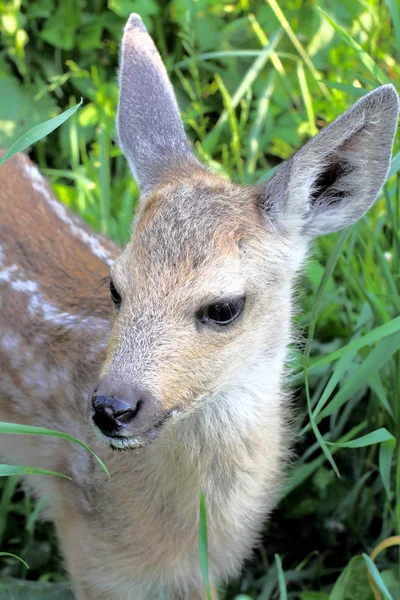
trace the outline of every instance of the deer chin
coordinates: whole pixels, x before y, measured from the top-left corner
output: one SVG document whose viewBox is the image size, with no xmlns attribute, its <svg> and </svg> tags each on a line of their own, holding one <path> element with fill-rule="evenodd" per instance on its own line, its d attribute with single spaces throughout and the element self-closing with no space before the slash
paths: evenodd
<svg viewBox="0 0 400 600">
<path fill-rule="evenodd" d="M 128 431 L 125 435 L 113 434 L 107 434 L 103 432 L 93 423 L 93 425 L 101 439 L 109 445 L 113 450 L 123 450 L 138 449 L 150 444 L 158 438 L 166 422 L 180 413 L 179 409 L 173 409 L 166 413 L 150 428 L 144 432 L 129 435 Z"/>
</svg>

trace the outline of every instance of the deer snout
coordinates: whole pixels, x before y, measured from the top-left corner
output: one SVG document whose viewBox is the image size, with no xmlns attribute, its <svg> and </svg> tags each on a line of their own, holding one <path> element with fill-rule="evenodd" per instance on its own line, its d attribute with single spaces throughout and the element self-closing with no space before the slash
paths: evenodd
<svg viewBox="0 0 400 600">
<path fill-rule="evenodd" d="M 116 432 L 133 421 L 138 414 L 142 404 L 139 393 L 136 398 L 132 399 L 128 402 L 124 400 L 103 395 L 95 394 L 92 398 L 92 406 L 94 410 L 93 417 L 93 421 L 98 428 L 105 433 L 111 434 Z"/>
<path fill-rule="evenodd" d="M 99 430 L 108 437 L 115 438 L 127 438 L 146 435 L 159 425 L 163 418 L 163 413 L 159 402 L 148 390 L 135 386 L 124 385 L 116 377 L 107 375 L 103 378 L 91 399 L 91 413 L 92 421 Z"/>
</svg>

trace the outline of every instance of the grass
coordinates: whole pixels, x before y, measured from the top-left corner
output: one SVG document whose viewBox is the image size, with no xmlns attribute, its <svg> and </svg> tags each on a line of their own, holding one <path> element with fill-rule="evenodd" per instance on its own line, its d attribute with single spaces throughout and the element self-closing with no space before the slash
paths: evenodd
<svg viewBox="0 0 400 600">
<path fill-rule="evenodd" d="M 83 96 L 84 106 L 60 128 L 32 148 L 31 155 L 51 181 L 58 197 L 92 225 L 122 245 L 127 239 L 139 192 L 113 139 L 117 88 L 115 73 L 118 56 L 118 44 L 124 20 L 131 9 L 141 12 L 163 55 L 175 87 L 188 133 L 200 158 L 233 180 L 254 183 L 269 179 L 277 167 L 318 130 L 352 104 L 360 95 L 381 83 L 399 81 L 400 36 L 398 4 L 391 0 L 322 1 L 282 0 L 197 1 L 83 0 L 72 11 L 61 0 L 13 0 L 0 3 L 0 29 L 3 41 L 0 59 L 0 146 L 9 147 L 28 129 L 73 108 Z M 400 597 L 400 568 L 398 546 L 400 531 L 400 316 L 400 209 L 399 148 L 396 144 L 390 179 L 374 209 L 349 231 L 325 237 L 316 242 L 302 282 L 296 323 L 300 341 L 293 347 L 292 380 L 298 409 L 297 462 L 291 467 L 286 489 L 253 559 L 245 565 L 241 578 L 226 590 L 226 600 L 250 598 L 257 600 L 369 600 Z M 11 477 L 0 481 L 0 550 L 16 554 L 28 562 L 30 570 L 10 556 L 1 556 L 0 577 L 18 577 L 20 598 L 31 598 L 36 592 L 46 598 L 46 582 L 59 583 L 61 592 L 68 598 L 51 528 L 37 519 L 41 511 Z M 206 527 L 202 534 L 204 555 Z"/>
</svg>

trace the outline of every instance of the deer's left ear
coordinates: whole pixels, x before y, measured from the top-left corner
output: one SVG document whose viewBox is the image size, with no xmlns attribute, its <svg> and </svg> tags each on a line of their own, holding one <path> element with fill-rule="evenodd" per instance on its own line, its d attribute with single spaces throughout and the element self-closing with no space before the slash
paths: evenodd
<svg viewBox="0 0 400 600">
<path fill-rule="evenodd" d="M 385 85 L 364 96 L 356 104 L 323 130 L 281 167 L 276 175 L 261 191 L 261 204 L 270 219 L 287 231 L 301 231 L 310 238 L 344 228 L 358 220 L 374 203 L 386 179 L 390 164 L 392 147 L 397 124 L 399 108 L 398 96 L 392 85 Z"/>
<path fill-rule="evenodd" d="M 118 139 L 136 180 L 143 192 L 149 191 L 163 176 L 168 171 L 178 168 L 180 164 L 199 164 L 193 154 L 185 133 L 174 91 L 161 58 L 139 15 L 131 14 L 125 27 L 121 48 L 120 89 L 117 118 Z"/>
</svg>

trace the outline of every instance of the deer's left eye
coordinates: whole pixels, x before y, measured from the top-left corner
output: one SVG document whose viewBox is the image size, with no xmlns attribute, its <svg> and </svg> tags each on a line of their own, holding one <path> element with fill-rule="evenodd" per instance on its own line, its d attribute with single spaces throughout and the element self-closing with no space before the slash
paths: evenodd
<svg viewBox="0 0 400 600">
<path fill-rule="evenodd" d="M 121 296 L 117 290 L 112 280 L 110 280 L 110 290 L 111 298 L 115 306 L 119 307 L 121 303 L 122 299 Z"/>
<path fill-rule="evenodd" d="M 234 322 L 240 315 L 244 307 L 245 301 L 244 296 L 239 298 L 229 299 L 214 303 L 202 308 L 198 311 L 197 316 L 201 323 L 220 326 L 226 326 Z"/>
</svg>

